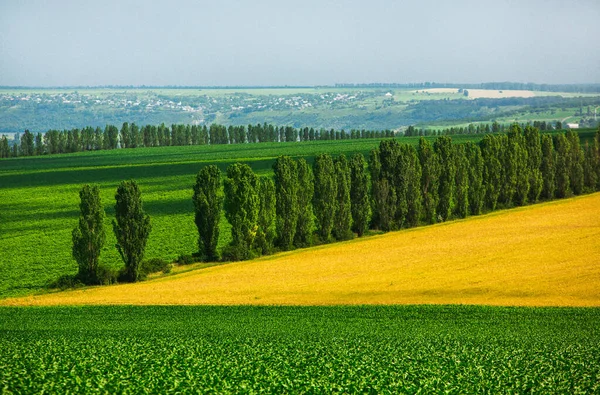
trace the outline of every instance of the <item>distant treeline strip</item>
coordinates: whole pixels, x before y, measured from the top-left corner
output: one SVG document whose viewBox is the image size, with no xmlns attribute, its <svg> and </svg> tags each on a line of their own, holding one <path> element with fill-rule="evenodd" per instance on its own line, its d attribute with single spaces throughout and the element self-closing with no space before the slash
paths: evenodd
<svg viewBox="0 0 600 395">
<path fill-rule="evenodd" d="M 266 142 L 285 142 L 377 138 L 393 137 L 395 133 L 391 130 L 353 130 L 348 133 L 344 131 L 309 128 L 296 128 L 289 126 L 276 126 L 269 124 L 241 126 L 227 126 L 216 124 L 208 126 L 175 124 L 170 127 L 163 125 L 147 125 L 140 127 L 134 123 L 124 122 L 120 130 L 115 125 L 108 125 L 103 129 L 90 127 L 62 131 L 56 130 L 35 134 L 28 131 L 16 135 L 17 139 L 11 148 L 5 135 L 0 140 L 0 158 L 66 153 L 123 148 L 199 145 L 259 143 Z"/>
<path fill-rule="evenodd" d="M 3 135 L 0 139 L 0 158 L 57 154 L 124 148 L 200 145 L 260 143 L 265 142 L 283 142 L 383 138 L 395 137 L 397 133 L 391 130 L 353 130 L 349 132 L 331 129 L 299 128 L 288 126 L 275 126 L 267 123 L 247 126 L 228 126 L 213 124 L 209 127 L 196 125 L 174 124 L 169 127 L 165 125 L 147 125 L 140 127 L 134 123 L 124 122 L 120 130 L 115 125 L 108 125 L 103 129 L 99 127 L 86 127 L 82 129 L 61 130 L 50 130 L 45 133 L 32 133 L 27 130 L 21 134 L 16 134 L 15 144 L 9 144 L 7 137 Z M 465 134 L 482 134 L 503 132 L 508 128 L 503 124 L 494 122 L 490 124 L 471 124 L 466 127 L 453 127 L 435 130 L 420 129 L 410 126 L 403 132 L 403 136 L 427 136 Z M 543 131 L 554 129 L 550 123 L 535 121 L 534 126 Z M 558 130 L 563 126 L 558 121 L 555 126 Z"/>
</svg>

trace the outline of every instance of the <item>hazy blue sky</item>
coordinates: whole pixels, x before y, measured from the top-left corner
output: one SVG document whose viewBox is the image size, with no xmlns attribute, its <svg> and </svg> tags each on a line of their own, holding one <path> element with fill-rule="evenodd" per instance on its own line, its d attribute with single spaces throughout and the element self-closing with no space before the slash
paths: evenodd
<svg viewBox="0 0 600 395">
<path fill-rule="evenodd" d="M 509 81 L 557 83 L 600 82 L 600 0 L 473 0 L 423 1 L 381 0 L 347 1 L 310 0 L 294 1 L 277 0 L 219 1 L 83 1 L 40 1 L 0 0 L 0 85 L 26 85 L 47 86 L 72 85 L 313 85 L 343 82 L 466 82 Z"/>
</svg>

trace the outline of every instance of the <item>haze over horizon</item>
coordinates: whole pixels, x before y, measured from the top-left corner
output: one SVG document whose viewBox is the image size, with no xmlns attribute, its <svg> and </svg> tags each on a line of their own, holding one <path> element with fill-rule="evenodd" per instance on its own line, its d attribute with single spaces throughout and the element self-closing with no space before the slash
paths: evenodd
<svg viewBox="0 0 600 395">
<path fill-rule="evenodd" d="M 305 0 L 301 2 L 274 1 L 180 1 L 176 2 L 110 1 L 95 2 L 34 0 L 19 2 L 0 0 L 0 86 L 100 86 L 104 85 L 165 86 L 235 86 L 332 85 L 336 83 L 370 83 L 375 82 L 408 83 L 428 81 L 466 83 L 506 81 L 556 84 L 600 82 L 600 53 L 597 42 L 600 32 L 600 2 L 592 0 L 534 0 L 523 2 L 508 0 L 407 1 L 375 0 L 370 2 Z"/>
</svg>

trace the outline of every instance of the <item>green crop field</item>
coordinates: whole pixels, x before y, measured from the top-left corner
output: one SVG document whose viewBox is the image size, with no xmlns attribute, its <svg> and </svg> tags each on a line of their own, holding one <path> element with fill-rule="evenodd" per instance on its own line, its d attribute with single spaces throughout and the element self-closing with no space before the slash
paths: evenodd
<svg viewBox="0 0 600 395">
<path fill-rule="evenodd" d="M 565 308 L 505 308 L 454 306 L 361 307 L 124 307 L 0 308 L 0 387 L 3 393 L 173 393 L 177 392 L 230 393 L 510 393 L 580 394 L 600 392 L 600 310 Z"/>
<path fill-rule="evenodd" d="M 123 266 L 116 250 L 111 224 L 114 213 L 114 196 L 117 186 L 122 180 L 135 179 L 140 185 L 146 210 L 152 218 L 152 230 L 146 251 L 146 258 L 162 258 L 170 261 L 181 255 L 190 255 L 197 250 L 197 231 L 193 220 L 192 189 L 197 172 L 206 164 L 217 164 L 223 172 L 230 163 L 246 162 L 260 175 L 270 174 L 273 161 L 279 154 L 305 158 L 310 162 L 316 154 L 325 152 L 333 155 L 360 152 L 366 154 L 380 143 L 378 139 L 319 141 L 292 143 L 275 143 L 125 149 L 5 159 L 0 161 L 0 275 L 0 297 L 24 295 L 41 290 L 46 284 L 66 274 L 74 274 L 77 270 L 76 262 L 71 258 L 71 231 L 76 226 L 79 213 L 79 191 L 84 184 L 100 185 L 106 216 L 107 240 L 100 260 L 105 264 L 115 268 Z M 223 216 L 219 246 L 224 246 L 231 240 L 227 222 Z M 475 135 L 459 135 L 453 137 L 454 142 L 477 141 L 482 137 Z M 593 136 L 594 130 L 580 133 L 583 142 Z M 416 144 L 418 137 L 401 138 L 401 142 Z"/>
<path fill-rule="evenodd" d="M 109 266 L 120 267 L 122 263 L 114 246 L 115 241 L 111 226 L 114 210 L 114 194 L 120 181 L 130 179 L 137 180 L 142 191 L 146 211 L 151 215 L 153 228 L 146 251 L 146 257 L 172 260 L 183 254 L 188 255 L 196 251 L 197 232 L 193 219 L 192 188 L 197 172 L 206 164 L 217 164 L 224 172 L 228 165 L 237 161 L 248 163 L 259 174 L 270 174 L 272 163 L 278 155 L 302 156 L 311 160 L 314 155 L 324 152 L 333 154 L 361 152 L 366 153 L 379 144 L 379 140 L 318 141 L 314 142 L 145 148 L 9 159 L 0 161 L 0 247 L 2 253 L 0 269 L 0 297 L 28 294 L 63 275 L 77 272 L 76 262 L 71 258 L 71 231 L 76 226 L 79 213 L 79 191 L 84 184 L 98 184 L 101 188 L 106 214 L 107 241 L 100 260 Z M 222 218 L 223 231 L 220 238 L 220 246 L 225 245 L 230 239 L 226 221 Z M 459 136 L 456 141 L 477 140 L 479 136 Z M 418 138 L 405 138 L 406 142 L 416 143 Z"/>
</svg>

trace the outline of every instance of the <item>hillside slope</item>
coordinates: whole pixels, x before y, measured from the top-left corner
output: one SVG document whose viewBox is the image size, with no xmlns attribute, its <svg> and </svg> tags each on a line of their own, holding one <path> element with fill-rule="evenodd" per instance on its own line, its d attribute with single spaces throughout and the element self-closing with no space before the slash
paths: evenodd
<svg viewBox="0 0 600 395">
<path fill-rule="evenodd" d="M 464 304 L 546 306 L 600 306 L 600 193 L 495 213 L 465 220 L 385 234 L 379 236 L 281 254 L 252 261 L 234 263 L 185 273 L 136 284 L 101 287 L 0 301 L 1 305 L 157 304 L 211 304 L 310 305 L 355 304 Z"/>
</svg>

